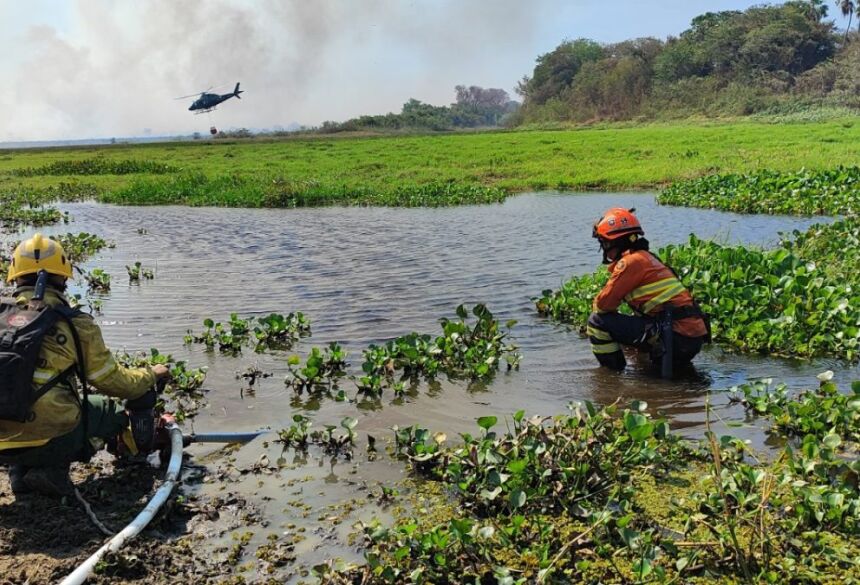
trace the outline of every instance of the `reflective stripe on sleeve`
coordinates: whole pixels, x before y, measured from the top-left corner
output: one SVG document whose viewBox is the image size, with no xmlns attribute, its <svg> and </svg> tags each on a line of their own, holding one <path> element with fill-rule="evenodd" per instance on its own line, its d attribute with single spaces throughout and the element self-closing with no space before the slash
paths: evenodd
<svg viewBox="0 0 860 585">
<path fill-rule="evenodd" d="M 90 382 L 96 383 L 103 379 L 115 371 L 119 366 L 112 356 L 102 367 L 95 371 L 87 373 L 87 377 Z"/>
<path fill-rule="evenodd" d="M 47 369 L 43 369 L 37 368 L 33 374 L 33 381 L 40 384 L 43 384 L 49 381 L 54 377 L 60 373 L 56 370 Z"/>
</svg>

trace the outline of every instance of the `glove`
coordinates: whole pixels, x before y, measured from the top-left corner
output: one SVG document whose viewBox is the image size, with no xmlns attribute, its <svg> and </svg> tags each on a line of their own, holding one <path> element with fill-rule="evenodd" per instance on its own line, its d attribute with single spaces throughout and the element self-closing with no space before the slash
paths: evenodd
<svg viewBox="0 0 860 585">
<path fill-rule="evenodd" d="M 131 437 L 134 445 L 133 449 L 129 446 L 134 455 L 136 450 L 147 454 L 152 450 L 155 433 L 155 407 L 157 400 L 157 394 L 155 389 L 151 389 L 143 395 L 135 399 L 126 401 L 126 409 L 128 413 Z M 125 444 L 129 442 L 124 439 Z"/>
</svg>

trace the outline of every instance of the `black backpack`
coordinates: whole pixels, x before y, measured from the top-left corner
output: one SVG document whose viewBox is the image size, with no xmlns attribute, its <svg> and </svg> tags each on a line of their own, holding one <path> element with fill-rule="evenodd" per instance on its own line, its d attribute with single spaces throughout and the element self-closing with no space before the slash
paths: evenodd
<svg viewBox="0 0 860 585">
<path fill-rule="evenodd" d="M 32 421 L 32 409 L 37 400 L 59 383 L 66 380 L 77 372 L 82 382 L 84 392 L 86 396 L 86 383 L 80 343 L 76 330 L 71 321 L 81 311 L 65 306 L 52 307 L 42 303 L 33 303 L 21 306 L 13 299 L 1 299 L 0 304 L 0 419 L 19 422 Z M 78 360 L 66 370 L 58 374 L 37 389 L 33 389 L 33 375 L 39 363 L 39 355 L 45 336 L 55 329 L 58 320 L 66 320 L 71 329 Z"/>
</svg>

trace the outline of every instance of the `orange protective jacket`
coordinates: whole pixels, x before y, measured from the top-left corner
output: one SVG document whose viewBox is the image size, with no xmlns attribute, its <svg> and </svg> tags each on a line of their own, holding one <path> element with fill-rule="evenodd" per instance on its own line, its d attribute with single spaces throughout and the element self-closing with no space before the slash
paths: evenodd
<svg viewBox="0 0 860 585">
<path fill-rule="evenodd" d="M 649 252 L 644 250 L 626 250 L 620 259 L 609 265 L 610 279 L 594 300 L 593 309 L 599 312 L 615 312 L 624 300 L 638 314 L 656 317 L 667 302 L 676 307 L 686 307 L 694 304 L 693 297 L 672 271 Z M 698 337 L 707 335 L 706 323 L 699 317 L 687 317 L 673 322 L 673 330 L 678 334 L 690 337 Z"/>
</svg>

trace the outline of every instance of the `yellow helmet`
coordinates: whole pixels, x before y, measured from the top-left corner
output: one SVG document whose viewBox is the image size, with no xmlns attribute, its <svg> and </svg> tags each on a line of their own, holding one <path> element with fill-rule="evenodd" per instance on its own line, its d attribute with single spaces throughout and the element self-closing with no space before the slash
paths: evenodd
<svg viewBox="0 0 860 585">
<path fill-rule="evenodd" d="M 42 269 L 51 274 L 58 275 L 67 278 L 72 278 L 72 266 L 65 252 L 59 242 L 43 236 L 37 232 L 32 238 L 22 241 L 16 248 L 13 254 L 9 269 L 7 281 L 11 282 L 22 276 L 39 273 Z"/>
</svg>

